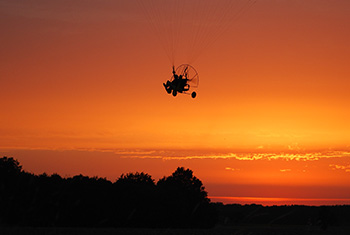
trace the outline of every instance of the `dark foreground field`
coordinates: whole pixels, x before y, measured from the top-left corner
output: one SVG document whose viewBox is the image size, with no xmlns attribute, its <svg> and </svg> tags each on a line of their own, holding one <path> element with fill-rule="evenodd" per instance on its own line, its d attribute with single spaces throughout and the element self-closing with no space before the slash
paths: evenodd
<svg viewBox="0 0 350 235">
<path fill-rule="evenodd" d="M 0 228 L 0 234 L 3 235 L 164 235 L 237 235 L 305 235 L 327 235 L 325 234 L 334 235 L 350 235 L 350 227 L 330 227 L 325 230 L 315 227 L 286 225 L 282 226 L 254 225 L 250 226 L 246 225 L 247 226 L 220 226 L 210 229 L 145 229 L 123 228 Z"/>
</svg>

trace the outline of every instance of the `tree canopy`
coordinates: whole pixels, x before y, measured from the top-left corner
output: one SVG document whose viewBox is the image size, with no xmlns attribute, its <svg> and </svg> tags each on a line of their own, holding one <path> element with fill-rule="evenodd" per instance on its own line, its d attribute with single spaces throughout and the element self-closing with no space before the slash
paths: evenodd
<svg viewBox="0 0 350 235">
<path fill-rule="evenodd" d="M 128 227 L 204 227 L 213 226 L 216 222 L 215 212 L 211 207 L 204 187 L 201 181 L 194 176 L 192 170 L 180 167 L 170 176 L 164 177 L 157 182 L 147 173 L 141 172 L 122 174 L 114 183 L 104 178 L 84 176 L 80 174 L 72 177 L 64 178 L 57 174 L 47 175 L 48 174 L 35 175 L 24 171 L 18 161 L 12 158 L 4 157 L 0 159 L 0 188 L 1 192 L 0 203 L 1 208 L 0 215 L 0 224 L 22 226 L 70 226 L 97 227 L 101 226 Z"/>
</svg>

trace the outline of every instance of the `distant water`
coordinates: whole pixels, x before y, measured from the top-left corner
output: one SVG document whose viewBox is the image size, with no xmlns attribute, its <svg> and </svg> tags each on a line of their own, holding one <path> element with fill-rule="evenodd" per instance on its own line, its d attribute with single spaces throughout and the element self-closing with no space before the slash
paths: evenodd
<svg viewBox="0 0 350 235">
<path fill-rule="evenodd" d="M 299 198 L 275 198 L 253 197 L 230 197 L 214 196 L 210 196 L 211 202 L 221 202 L 225 204 L 260 204 L 264 206 L 283 205 L 305 205 L 310 206 L 333 205 L 350 205 L 350 198 L 346 199 L 326 199 L 322 198 L 322 199 Z"/>
</svg>

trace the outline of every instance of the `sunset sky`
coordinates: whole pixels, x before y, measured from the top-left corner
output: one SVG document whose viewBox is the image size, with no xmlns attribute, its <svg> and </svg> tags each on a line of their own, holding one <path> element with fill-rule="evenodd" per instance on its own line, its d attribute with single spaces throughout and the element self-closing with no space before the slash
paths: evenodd
<svg viewBox="0 0 350 235">
<path fill-rule="evenodd" d="M 213 201 L 236 202 L 252 202 L 281 204 L 285 203 L 317 205 L 322 204 L 350 204 L 350 1 L 346 0 L 238 0 L 248 6 L 241 11 L 240 5 L 226 5 L 227 1 L 216 1 L 219 9 L 211 15 L 213 7 L 201 8 L 207 17 L 199 22 L 209 29 L 202 38 L 207 41 L 197 48 L 196 43 L 186 47 L 192 28 L 185 24 L 178 25 L 179 30 L 176 34 L 180 41 L 173 61 L 164 43 L 163 33 L 173 38 L 173 33 L 163 31 L 164 21 L 151 22 L 146 13 L 155 9 L 147 3 L 158 1 L 126 0 L 0 0 L 0 155 L 18 159 L 25 170 L 36 174 L 57 173 L 66 178 L 78 174 L 105 177 L 113 181 L 123 173 L 141 171 L 148 173 L 156 180 L 169 175 L 179 166 L 189 167 L 203 183 Z M 200 83 L 196 99 L 181 94 L 175 97 L 167 94 L 162 84 L 171 77 L 172 62 L 178 65 L 191 62 L 199 73 Z M 183 9 L 183 21 L 190 15 L 197 16 L 197 11 L 191 6 Z M 223 21 L 214 22 L 224 8 L 230 11 Z M 199 55 L 190 62 L 185 54 L 190 51 Z M 209 6 L 214 1 L 202 0 L 203 6 Z M 180 14 L 176 10 L 170 21 L 176 20 Z M 164 9 L 165 20 L 173 9 Z"/>
</svg>

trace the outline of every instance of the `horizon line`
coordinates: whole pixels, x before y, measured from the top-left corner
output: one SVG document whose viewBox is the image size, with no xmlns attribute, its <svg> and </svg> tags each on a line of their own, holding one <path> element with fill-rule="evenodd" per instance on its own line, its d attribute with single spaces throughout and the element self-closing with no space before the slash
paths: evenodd
<svg viewBox="0 0 350 235">
<path fill-rule="evenodd" d="M 286 197 L 288 198 L 280 197 L 243 197 L 245 196 L 240 197 L 234 196 L 207 196 L 213 202 L 220 202 L 226 205 L 229 204 L 239 204 L 243 205 L 254 204 L 265 206 L 275 206 L 290 205 L 313 206 L 337 206 L 350 205 L 350 198 L 292 198 Z"/>
</svg>

